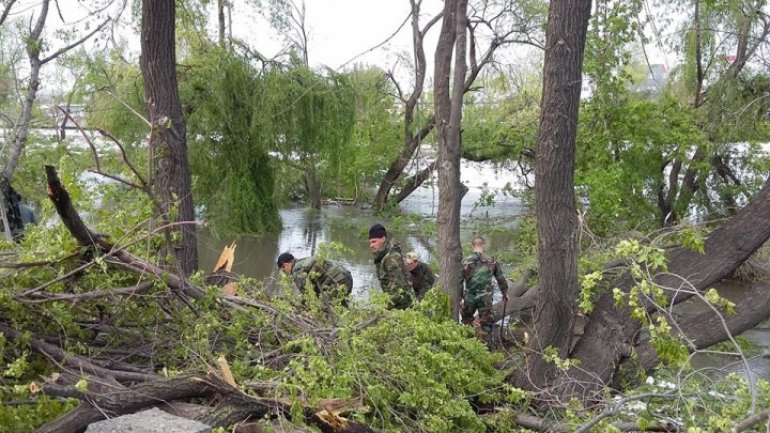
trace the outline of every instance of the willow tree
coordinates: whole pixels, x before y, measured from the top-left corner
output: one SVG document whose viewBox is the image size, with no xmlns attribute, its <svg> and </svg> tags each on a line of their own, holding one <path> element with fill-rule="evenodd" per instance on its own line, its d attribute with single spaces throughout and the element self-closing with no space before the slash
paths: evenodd
<svg viewBox="0 0 770 433">
<path fill-rule="evenodd" d="M 392 96 L 395 92 L 394 87 L 387 77 L 386 72 L 376 67 L 355 68 L 348 74 L 355 96 L 355 121 L 350 146 L 340 157 L 342 162 L 336 184 L 338 189 L 337 196 L 342 197 L 353 197 L 356 204 L 361 204 L 365 198 L 366 190 L 365 186 L 381 180 L 381 170 L 390 163 L 398 151 L 396 145 L 402 138 L 402 125 L 396 98 Z"/>
<path fill-rule="evenodd" d="M 770 36 L 770 12 L 766 1 L 711 1 L 695 0 L 673 4 L 684 4 L 691 19 L 686 21 L 678 33 L 684 36 L 681 45 L 684 61 L 681 77 L 675 84 L 675 89 L 682 102 L 689 104 L 696 110 L 696 120 L 706 139 L 694 148 L 673 153 L 660 171 L 669 173 L 659 185 L 658 204 L 662 224 L 670 225 L 687 216 L 693 204 L 709 211 L 731 216 L 762 184 L 761 180 L 749 188 L 740 179 L 741 166 L 732 156 L 739 142 L 767 141 L 767 112 L 770 107 L 768 100 L 770 89 L 766 68 L 752 68 L 751 64 L 767 46 Z"/>
<path fill-rule="evenodd" d="M 333 173 L 339 170 L 342 156 L 349 151 L 355 119 L 355 94 L 347 76 L 330 72 L 325 77 L 305 67 L 299 66 L 286 70 L 276 69 L 267 74 L 261 97 L 265 107 L 258 120 L 280 155 L 281 162 L 296 171 L 307 195 L 311 207 L 319 209 L 324 195 L 324 182 L 328 179 L 334 179 Z"/>
<path fill-rule="evenodd" d="M 196 173 L 195 191 L 204 209 L 204 214 L 216 231 L 226 233 L 262 233 L 280 229 L 281 223 L 274 195 L 275 185 L 275 169 L 268 153 L 268 137 L 258 121 L 264 115 L 263 98 L 264 84 L 259 72 L 244 59 L 227 50 L 213 47 L 187 60 L 190 68 L 181 85 L 182 96 L 187 115 L 190 134 L 192 164 Z"/>
</svg>

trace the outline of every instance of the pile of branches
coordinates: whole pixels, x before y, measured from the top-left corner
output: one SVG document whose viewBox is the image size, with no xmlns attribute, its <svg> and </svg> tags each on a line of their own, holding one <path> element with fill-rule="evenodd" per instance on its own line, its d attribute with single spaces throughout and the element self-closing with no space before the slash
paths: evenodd
<svg viewBox="0 0 770 433">
<path fill-rule="evenodd" d="M 55 373 L 29 384 L 30 391 L 54 397 L 80 400 L 79 406 L 38 428 L 37 432 L 82 431 L 92 422 L 155 407 L 217 427 L 235 425 L 238 432 L 257 431 L 257 421 L 273 423 L 277 431 L 307 431 L 305 425 L 315 425 L 325 432 L 372 432 L 370 427 L 347 417 L 353 418 L 366 411 L 361 395 L 330 396 L 322 401 L 305 399 L 301 392 L 292 394 L 280 382 L 236 380 L 232 370 L 258 366 L 275 371 L 287 371 L 305 344 L 322 354 L 350 338 L 350 328 L 338 327 L 333 317 L 284 308 L 272 301 L 255 296 L 237 296 L 196 283 L 167 267 L 160 266 L 110 242 L 109 237 L 96 233 L 84 224 L 52 166 L 45 167 L 50 197 L 65 227 L 78 244 L 77 251 L 57 261 L 14 263 L 11 268 L 56 267 L 58 275 L 10 295 L 23 311 L 14 316 L 0 313 L 0 335 L 44 357 Z M 534 430 L 558 432 L 587 431 L 614 418 L 629 401 L 675 397 L 674 392 L 662 396 L 645 394 L 617 401 L 579 428 L 517 410 L 509 412 L 508 422 Z M 526 284 L 534 272 L 526 271 L 510 292 L 510 302 L 494 307 L 497 318 L 532 308 L 538 293 L 537 286 L 528 290 Z M 189 319 L 202 318 L 221 323 L 247 323 L 246 332 L 237 336 L 219 331 L 212 334 L 203 321 Z M 113 287 L 82 290 L 77 287 L 79 280 L 96 268 Z M 354 321 L 353 332 L 365 330 L 382 321 L 384 315 L 362 312 Z M 61 305 L 81 308 L 72 328 L 58 322 L 54 312 L 68 312 Z M 647 425 L 645 431 L 682 431 L 681 423 L 662 421 Z M 496 412 L 501 408 L 473 400 L 474 409 L 480 418 Z M 620 431 L 639 431 L 635 422 L 612 422 Z M 183 341 L 187 328 L 206 337 L 195 341 Z M 513 355 L 501 364 L 501 369 L 515 368 L 520 357 Z M 740 432 L 760 421 L 754 417 L 742 421 Z M 156 314 L 149 322 L 131 319 L 138 314 Z M 248 349 L 231 356 L 231 349 L 245 344 Z M 379 362 L 389 362 L 386 354 L 377 354 Z M 205 341 L 206 347 L 187 347 Z M 65 260 L 69 267 L 65 272 L 60 265 Z M 219 279 L 201 279 L 209 284 Z M 215 353 L 229 354 L 215 358 Z"/>
<path fill-rule="evenodd" d="M 0 333 L 8 341 L 24 342 L 35 352 L 45 357 L 58 372 L 28 385 L 31 391 L 58 398 L 79 399 L 81 405 L 36 429 L 38 433 L 83 431 L 90 423 L 152 407 L 158 407 L 171 413 L 201 421 L 214 427 L 235 425 L 246 433 L 257 420 L 268 418 L 285 425 L 287 418 L 317 426 L 324 432 L 371 432 L 369 427 L 343 417 L 342 414 L 362 410 L 360 399 L 329 399 L 311 404 L 281 396 L 277 383 L 237 383 L 224 356 L 219 357 L 217 365 L 184 374 L 172 375 L 166 372 L 161 351 L 184 343 L 174 339 L 183 323 L 173 323 L 183 309 L 187 315 L 202 315 L 195 302 L 214 302 L 223 317 L 236 312 L 259 323 L 265 322 L 265 316 L 275 327 L 269 331 L 257 330 L 247 343 L 256 347 L 272 340 L 273 345 L 260 351 L 256 363 L 279 368 L 287 364 L 287 357 L 277 348 L 296 338 L 310 338 L 321 348 L 337 337 L 338 329 L 318 323 L 307 315 L 288 313 L 270 304 L 243 297 L 216 293 L 192 282 L 181 275 L 158 266 L 114 245 L 84 224 L 52 166 L 46 166 L 48 193 L 63 223 L 79 245 L 78 252 L 66 258 L 80 261 L 75 268 L 35 287 L 14 293 L 12 298 L 20 305 L 85 304 L 104 299 L 113 304 L 135 302 L 142 309 L 142 297 L 152 293 L 165 317 L 156 322 L 156 329 L 145 330 L 116 323 L 98 303 L 78 323 L 84 332 L 37 335 L 28 331 L 35 326 L 25 326 L 12 319 L 0 317 Z M 46 290 L 58 283 L 75 281 L 94 263 L 101 263 L 107 273 L 115 269 L 134 276 L 130 285 L 97 290 L 60 292 Z M 43 266 L 54 262 L 14 263 L 13 268 Z M 89 356 L 73 354 L 67 346 L 78 347 Z M 378 320 L 372 316 L 359 325 L 365 327 Z M 302 431 L 305 427 L 293 424 L 292 431 Z M 115 344 L 117 334 L 123 343 Z M 303 419 L 298 420 L 298 407 Z"/>
</svg>

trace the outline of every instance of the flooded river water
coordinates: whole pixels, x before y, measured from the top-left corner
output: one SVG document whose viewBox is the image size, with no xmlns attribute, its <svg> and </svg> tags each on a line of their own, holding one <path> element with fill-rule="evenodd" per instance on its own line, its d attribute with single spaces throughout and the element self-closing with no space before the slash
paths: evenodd
<svg viewBox="0 0 770 433">
<path fill-rule="evenodd" d="M 232 272 L 265 281 L 268 287 L 274 286 L 277 276 L 276 257 L 287 250 L 299 258 L 316 254 L 322 244 L 333 242 L 346 247 L 340 259 L 353 275 L 354 282 L 353 297 L 366 300 L 370 289 L 379 287 L 374 271 L 366 235 L 370 224 L 381 222 L 389 229 L 399 225 L 398 230 L 390 230 L 394 239 L 402 244 L 403 251 L 416 251 L 424 262 L 435 262 L 436 238 L 422 235 L 418 225 L 434 222 L 438 205 L 438 189 L 429 185 L 421 188 L 401 204 L 402 215 L 412 214 L 418 217 L 400 219 L 397 224 L 392 220 L 374 216 L 370 210 L 335 204 L 326 205 L 319 211 L 301 205 L 280 210 L 283 227 L 282 232 L 260 236 L 246 235 L 218 239 L 205 229 L 199 231 L 200 268 L 204 270 L 212 269 L 223 247 L 233 242 L 237 244 L 236 259 Z M 513 227 L 521 216 L 529 211 L 518 199 L 502 192 L 508 182 L 513 183 L 514 179 L 488 165 L 464 161 L 462 170 L 464 183 L 469 189 L 462 201 L 461 213 L 463 220 L 461 234 L 463 245 L 467 245 L 480 226 L 487 225 Z M 752 376 L 770 380 L 770 326 L 761 325 L 742 334 L 755 346 L 754 357 L 749 360 Z M 702 353 L 693 357 L 693 367 L 716 376 L 734 372 L 745 377 L 749 374 L 737 357 L 721 354 Z M 490 253 L 506 248 L 512 242 L 508 231 L 485 232 L 482 228 L 482 233 L 487 237 Z"/>
<path fill-rule="evenodd" d="M 259 236 L 247 235 L 218 239 L 202 228 L 199 234 L 200 267 L 204 270 L 212 269 L 222 248 L 232 242 L 237 243 L 236 256 L 233 272 L 267 281 L 269 285 L 277 277 L 276 258 L 281 252 L 288 251 L 298 258 L 316 254 L 321 244 L 333 242 L 343 245 L 347 251 L 339 257 L 354 276 L 354 296 L 365 297 L 366 288 L 378 287 L 366 236 L 369 227 L 376 222 L 382 223 L 389 229 L 394 228 L 394 221 L 380 217 L 375 217 L 369 209 L 361 209 L 346 205 L 328 204 L 319 211 L 301 205 L 280 210 L 283 227 L 282 232 Z M 461 212 L 465 228 L 462 233 L 464 244 L 474 235 L 476 226 L 474 222 L 512 227 L 518 218 L 527 210 L 518 199 L 502 192 L 506 184 L 514 182 L 513 178 L 487 164 L 464 162 L 462 181 L 469 189 L 462 201 Z M 438 188 L 428 185 L 419 189 L 401 204 L 402 214 L 414 214 L 416 218 L 403 218 L 399 223 L 399 230 L 391 230 L 393 238 L 401 244 L 404 252 L 416 251 L 424 262 L 434 261 L 436 238 L 421 236 L 418 225 L 435 220 L 438 204 Z M 501 248 L 510 242 L 509 236 L 504 233 L 492 233 L 488 235 L 489 250 L 493 252 L 496 247 Z"/>
</svg>

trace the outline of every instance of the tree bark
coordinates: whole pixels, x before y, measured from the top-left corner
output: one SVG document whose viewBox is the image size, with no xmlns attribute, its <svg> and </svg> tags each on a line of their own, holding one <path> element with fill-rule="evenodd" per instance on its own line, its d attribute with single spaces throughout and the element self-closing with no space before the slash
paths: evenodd
<svg viewBox="0 0 770 433">
<path fill-rule="evenodd" d="M 460 211 L 462 185 L 460 179 L 461 132 L 462 108 L 466 67 L 466 28 L 467 0 L 446 0 L 444 10 L 444 18 L 435 56 L 434 110 L 438 141 L 438 154 L 436 164 L 438 168 L 439 205 L 437 215 L 437 249 L 442 252 L 439 256 L 440 274 L 438 284 L 451 298 L 453 309 L 453 319 L 458 319 L 462 280 L 461 268 L 462 252 L 459 233 L 460 225 Z M 454 68 L 452 68 L 452 54 L 454 50 Z"/>
<path fill-rule="evenodd" d="M 171 404 L 177 401 L 217 396 L 215 406 L 188 406 L 181 409 L 184 415 L 190 416 L 213 427 L 223 427 L 248 419 L 259 419 L 269 413 L 289 414 L 291 406 L 287 399 L 277 397 L 273 398 L 253 397 L 243 392 L 214 371 L 205 374 L 189 374 L 138 384 L 128 388 L 119 388 L 108 392 L 80 391 L 72 388 L 53 385 L 45 385 L 42 390 L 49 395 L 78 398 L 84 401 L 80 406 L 35 430 L 36 433 L 80 432 L 92 423 L 113 416 L 118 416 L 157 406 L 170 412 L 181 412 Z M 305 421 L 319 427 L 321 431 L 333 433 L 372 433 L 371 429 L 364 425 L 341 417 L 335 413 L 304 406 Z M 337 407 L 341 410 L 352 408 L 345 400 L 328 399 L 319 403 L 323 407 Z"/>
<path fill-rule="evenodd" d="M 404 114 L 404 142 L 403 149 L 389 167 L 377 190 L 373 202 L 373 209 L 377 212 L 381 211 L 387 202 L 391 190 L 401 176 L 422 140 L 433 128 L 433 119 L 429 120 L 417 133 L 413 133 L 416 108 L 422 93 L 426 74 L 427 64 L 423 43 L 426 32 L 437 22 L 438 16 L 429 21 L 422 30 L 419 25 L 420 1 L 410 0 L 411 5 L 412 33 L 415 65 L 415 78 L 414 87 L 410 95 L 405 101 Z"/>
<path fill-rule="evenodd" d="M 728 279 L 721 281 L 713 286 L 720 292 L 724 288 L 731 288 L 740 290 L 738 296 L 724 296 L 735 303 L 736 314 L 730 314 L 723 312 L 719 314 L 711 309 L 699 314 L 691 314 L 682 316 L 677 323 L 687 341 L 692 342 L 691 350 L 699 350 L 727 340 L 757 326 L 770 316 L 770 278 L 767 270 L 763 270 L 763 274 L 757 281 L 745 282 Z M 656 352 L 648 340 L 635 345 L 634 349 L 639 365 L 646 370 L 650 371 L 657 366 L 659 362 Z"/>
<path fill-rule="evenodd" d="M 226 39 L 226 30 L 225 9 L 227 0 L 217 0 L 218 29 L 219 43 L 222 48 L 225 48 L 227 44 Z"/>
<path fill-rule="evenodd" d="M 171 0 L 143 0 L 140 65 L 144 81 L 145 99 L 148 105 L 152 127 L 150 142 L 151 162 L 154 173 L 153 190 L 160 202 L 161 219 L 168 225 L 173 219 L 177 224 L 170 230 L 181 232 L 181 239 L 174 246 L 174 257 L 184 273 L 191 274 L 197 267 L 197 251 L 193 201 L 191 189 L 191 176 L 187 154 L 186 131 L 177 85 L 175 65 L 175 2 Z"/>
<path fill-rule="evenodd" d="M 560 358 L 566 358 L 571 345 L 571 336 L 576 313 L 576 301 L 579 288 L 577 277 L 577 260 L 579 252 L 579 230 L 574 192 L 574 159 L 582 77 L 582 64 L 587 28 L 591 10 L 591 0 L 554 0 L 550 2 L 546 38 L 540 123 L 536 152 L 535 193 L 538 240 L 539 296 L 533 315 L 533 334 L 528 344 L 526 378 L 518 377 L 517 382 L 530 389 L 540 389 L 551 383 L 555 375 L 555 364 L 544 361 L 543 350 L 554 348 Z"/>
<path fill-rule="evenodd" d="M 770 176 L 764 187 L 751 202 L 721 227 L 710 234 L 705 242 L 704 255 L 685 248 L 676 249 L 667 254 L 669 263 L 667 272 L 658 276 L 654 282 L 675 291 L 668 303 L 679 303 L 693 296 L 676 290 L 685 285 L 691 289 L 704 290 L 733 272 L 770 239 Z M 627 307 L 616 307 L 612 293 L 604 293 L 599 299 L 586 324 L 584 333 L 572 352 L 572 357 L 580 361 L 580 368 L 569 370 L 569 381 L 562 393 L 572 396 L 589 398 L 603 387 L 610 384 L 619 364 L 631 355 L 631 348 L 637 343 L 641 324 L 631 318 Z M 626 276 L 615 286 L 627 291 L 635 284 L 632 278 Z"/>
<path fill-rule="evenodd" d="M 315 165 L 313 161 L 307 160 L 303 161 L 305 177 L 305 183 L 309 201 L 312 209 L 321 209 L 322 189 L 322 185 L 318 178 Z"/>
<path fill-rule="evenodd" d="M 26 46 L 26 51 L 29 59 L 30 67 L 30 74 L 27 88 L 27 92 L 22 105 L 21 119 L 18 123 L 18 129 L 15 135 L 11 149 L 3 171 L 4 178 L 10 183 L 22 151 L 27 141 L 33 106 L 35 101 L 40 84 L 39 78 L 40 70 L 43 64 L 40 57 L 41 44 L 42 44 L 41 36 L 47 16 L 50 0 L 43 0 L 38 18 L 34 27 L 30 33 Z"/>
</svg>

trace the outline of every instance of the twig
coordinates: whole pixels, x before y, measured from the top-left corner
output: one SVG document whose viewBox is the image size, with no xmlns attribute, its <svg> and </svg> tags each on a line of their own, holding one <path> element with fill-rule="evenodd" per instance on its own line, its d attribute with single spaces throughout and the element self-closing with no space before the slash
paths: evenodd
<svg viewBox="0 0 770 433">
<path fill-rule="evenodd" d="M 77 302 L 85 300 L 96 299 L 106 297 L 132 295 L 144 293 L 154 286 L 154 282 L 146 281 L 130 287 L 108 289 L 104 290 L 99 290 L 78 294 L 56 294 L 48 295 L 44 298 L 28 300 L 29 299 L 17 299 L 21 302 L 30 304 L 39 303 L 44 303 L 58 301 Z"/>
</svg>

